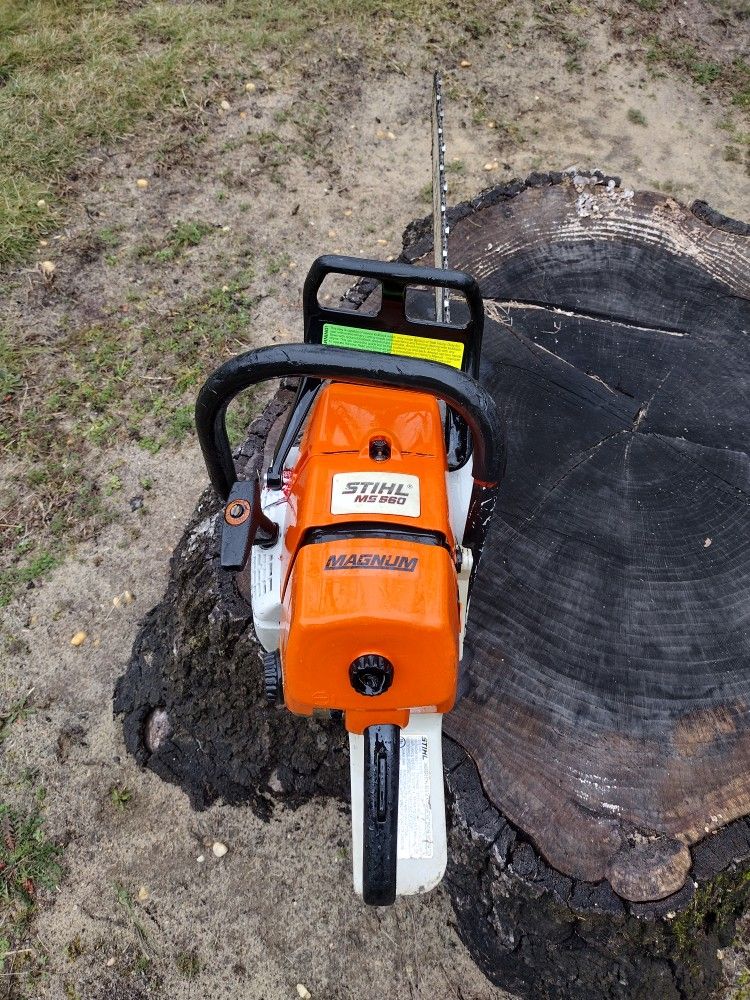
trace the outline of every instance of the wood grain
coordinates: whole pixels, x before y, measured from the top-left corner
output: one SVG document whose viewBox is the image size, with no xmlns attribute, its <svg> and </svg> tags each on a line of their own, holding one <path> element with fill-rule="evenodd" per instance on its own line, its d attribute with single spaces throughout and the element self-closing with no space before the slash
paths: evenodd
<svg viewBox="0 0 750 1000">
<path fill-rule="evenodd" d="M 487 199 L 453 223 L 450 263 L 477 276 L 488 304 L 482 379 L 505 409 L 509 438 L 508 469 L 471 607 L 463 701 L 446 720 L 447 732 L 472 754 L 490 800 L 528 835 L 558 871 L 592 882 L 605 878 L 629 900 L 654 900 L 679 890 L 690 871 L 689 846 L 750 810 L 750 460 L 750 354 L 750 237 L 716 228 L 668 197 L 626 191 L 597 177 L 580 177 Z"/>
</svg>

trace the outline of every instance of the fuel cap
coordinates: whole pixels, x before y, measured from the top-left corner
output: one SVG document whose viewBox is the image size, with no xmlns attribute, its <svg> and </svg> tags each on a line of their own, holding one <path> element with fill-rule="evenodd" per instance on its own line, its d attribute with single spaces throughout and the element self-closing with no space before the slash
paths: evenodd
<svg viewBox="0 0 750 1000">
<path fill-rule="evenodd" d="M 388 690 L 392 683 L 394 670 L 391 662 L 386 658 L 378 654 L 366 654 L 359 657 L 352 662 L 349 669 L 349 675 L 352 686 L 358 693 L 368 696 L 377 696 Z"/>
</svg>

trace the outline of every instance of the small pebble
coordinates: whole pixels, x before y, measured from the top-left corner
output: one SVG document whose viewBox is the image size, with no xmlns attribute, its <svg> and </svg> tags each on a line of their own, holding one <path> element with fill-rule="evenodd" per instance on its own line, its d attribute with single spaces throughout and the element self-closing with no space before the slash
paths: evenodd
<svg viewBox="0 0 750 1000">
<path fill-rule="evenodd" d="M 144 499 L 142 495 L 137 495 L 130 498 L 129 503 L 131 510 L 135 512 L 143 507 Z"/>
<path fill-rule="evenodd" d="M 710 538 L 706 538 L 704 542 L 704 548 L 708 548 L 712 543 L 712 539 Z"/>
<path fill-rule="evenodd" d="M 384 239 L 379 239 L 375 242 L 380 246 L 386 246 L 388 241 Z"/>
<path fill-rule="evenodd" d="M 195 860 L 199 863 L 203 863 L 205 860 L 205 856 L 201 854 Z"/>
<path fill-rule="evenodd" d="M 353 213 L 352 214 L 352 209 L 348 208 L 346 209 L 345 209 L 343 213 L 345 217 L 350 217 Z"/>
<path fill-rule="evenodd" d="M 255 92 L 256 88 L 256 84 L 252 82 L 247 82 L 245 85 L 245 91 L 249 93 L 251 93 Z"/>
<path fill-rule="evenodd" d="M 114 966 L 116 961 L 115 957 L 109 957 L 106 962 L 106 966 L 110 968 Z"/>
<path fill-rule="evenodd" d="M 36 205 L 38 208 L 42 208 L 46 207 L 46 203 L 47 204 L 45 199 L 41 199 L 37 200 Z"/>
<path fill-rule="evenodd" d="M 44 247 L 48 246 L 49 242 L 48 240 L 42 239 L 40 240 L 39 241 L 39 245 L 40 247 Z"/>
<path fill-rule="evenodd" d="M 212 851 L 215 857 L 219 858 L 223 857 L 227 854 L 228 850 L 227 846 L 224 843 L 216 841 L 212 846 Z"/>
<path fill-rule="evenodd" d="M 224 292 L 225 293 L 230 291 L 230 286 L 226 285 L 223 285 L 222 288 L 222 292 Z"/>
<path fill-rule="evenodd" d="M 54 262 L 50 260 L 45 260 L 39 263 L 39 267 L 43 275 L 48 278 L 53 276 L 56 270 L 56 266 Z"/>
<path fill-rule="evenodd" d="M 465 60 L 461 60 L 460 65 L 461 68 L 468 68 L 472 65 L 471 61 L 464 59 Z"/>
<path fill-rule="evenodd" d="M 143 902 L 147 901 L 150 897 L 149 891 L 145 886 L 141 886 L 138 892 L 137 897 L 139 901 Z"/>
<path fill-rule="evenodd" d="M 332 238 L 336 237 L 337 233 L 334 229 L 329 229 L 328 232 L 328 238 Z"/>
<path fill-rule="evenodd" d="M 230 111 L 231 107 L 230 103 L 225 99 L 223 99 L 220 103 L 220 107 L 225 111 Z"/>
<path fill-rule="evenodd" d="M 138 178 L 136 181 L 137 188 L 144 190 L 149 187 L 149 181 L 145 178 Z"/>
<path fill-rule="evenodd" d="M 391 131 L 390 130 L 386 132 L 386 136 L 389 140 L 393 140 L 396 138 L 395 134 Z"/>
<path fill-rule="evenodd" d="M 495 161 L 485 163 L 483 169 L 486 171 L 490 171 L 494 170 L 498 168 L 498 163 L 499 162 Z"/>
<path fill-rule="evenodd" d="M 79 631 L 70 639 L 70 644 L 75 647 L 81 646 L 85 641 L 87 637 L 87 633 L 84 631 Z"/>
<path fill-rule="evenodd" d="M 311 995 L 307 988 L 302 984 L 298 982 L 297 987 L 297 992 L 301 1000 L 311 1000 Z"/>
</svg>

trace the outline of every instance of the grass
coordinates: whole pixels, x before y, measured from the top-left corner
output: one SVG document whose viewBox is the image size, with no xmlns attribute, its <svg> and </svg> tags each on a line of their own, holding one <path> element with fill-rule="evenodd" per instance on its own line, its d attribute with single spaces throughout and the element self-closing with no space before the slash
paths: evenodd
<svg viewBox="0 0 750 1000">
<path fill-rule="evenodd" d="M 397 3 L 380 0 L 308 0 L 275 4 L 262 0 L 229 0 L 221 4 L 198 0 L 185 5 L 156 0 L 124 5 L 119 0 L 5 0 L 0 6 L 0 133 L 4 137 L 0 176 L 0 266 L 23 264 L 40 240 L 58 225 L 64 211 L 64 180 L 87 150 L 107 144 L 149 120 L 156 121 L 165 109 L 190 105 L 194 88 L 203 86 L 220 92 L 223 82 L 239 75 L 236 67 L 253 65 L 253 59 L 262 51 L 281 53 L 291 63 L 310 37 L 310 24 L 346 26 L 347 40 L 352 31 L 362 27 L 362 43 L 372 50 L 401 30 L 406 34 L 457 16 L 472 37 L 484 35 L 493 24 L 493 4 L 477 2 L 422 4 L 415 0 Z M 325 111 L 314 106 L 295 112 L 296 124 L 309 141 L 317 138 Z"/>
<path fill-rule="evenodd" d="M 134 931 L 142 957 L 147 960 L 151 961 L 149 938 L 143 923 L 140 918 L 137 907 L 130 892 L 120 883 L 115 883 L 114 887 L 115 897 L 118 904 Z"/>
<path fill-rule="evenodd" d="M 585 8 L 577 3 L 566 0 L 546 0 L 548 2 L 534 6 L 534 17 L 541 28 L 562 45 L 567 55 L 564 65 L 569 73 L 583 73 L 583 57 L 588 45 L 579 21 L 586 12 Z M 576 16 L 577 23 L 569 24 L 566 18 L 571 15 Z"/>
<path fill-rule="evenodd" d="M 116 785 L 111 787 L 109 794 L 110 801 L 115 809 L 120 812 L 124 812 L 133 797 L 133 791 L 124 786 Z"/>
<path fill-rule="evenodd" d="M 175 963 L 178 971 L 185 979 L 192 979 L 196 978 L 200 971 L 200 961 L 196 952 L 192 951 L 187 952 L 183 951 L 176 954 Z"/>
<path fill-rule="evenodd" d="M 25 720 L 34 710 L 29 704 L 30 699 L 34 689 L 32 688 L 24 695 L 19 699 L 10 705 L 8 709 L 0 714 L 0 746 L 10 734 L 11 729 L 17 722 Z"/>
<path fill-rule="evenodd" d="M 641 111 L 634 108 L 630 108 L 627 113 L 628 122 L 642 126 L 647 126 L 647 120 L 645 114 Z"/>
<path fill-rule="evenodd" d="M 16 974 L 19 968 L 29 966 L 35 956 L 35 949 L 24 947 L 30 922 L 38 905 L 40 891 L 56 889 L 62 875 L 62 869 L 59 861 L 61 849 L 46 837 L 38 810 L 24 814 L 0 802 L 0 974 L 7 976 Z"/>
<path fill-rule="evenodd" d="M 150 258 L 160 263 L 166 263 L 176 259 L 187 249 L 198 246 L 208 234 L 214 230 L 214 226 L 200 221 L 196 222 L 178 222 L 173 225 L 162 246 L 151 246 L 139 247 L 135 254 L 140 257 Z"/>
<path fill-rule="evenodd" d="M 699 50 L 693 43 L 664 39 L 652 34 L 647 41 L 646 62 L 653 69 L 665 65 L 688 74 L 695 84 L 709 88 L 728 99 L 733 105 L 743 110 L 750 110 L 750 64 L 740 57 L 728 62 L 719 62 L 708 53 Z"/>
<path fill-rule="evenodd" d="M 100 477 L 93 457 L 100 446 L 134 442 L 153 454 L 192 433 L 194 396 L 204 377 L 227 355 L 240 349 L 247 334 L 256 300 L 247 289 L 253 275 L 246 269 L 227 284 L 184 302 L 173 314 L 153 323 L 129 312 L 106 324 L 69 331 L 54 342 L 16 343 L 10 334 L 0 331 L 0 369 L 3 389 L 0 393 L 0 450 L 17 463 L 0 495 L 0 606 L 7 603 L 19 588 L 43 577 L 59 564 L 69 544 L 91 537 L 114 517 L 112 501 L 122 491 L 122 481 L 109 470 Z M 229 431 L 238 436 L 252 415 L 253 395 L 248 392 L 230 411 Z"/>
</svg>

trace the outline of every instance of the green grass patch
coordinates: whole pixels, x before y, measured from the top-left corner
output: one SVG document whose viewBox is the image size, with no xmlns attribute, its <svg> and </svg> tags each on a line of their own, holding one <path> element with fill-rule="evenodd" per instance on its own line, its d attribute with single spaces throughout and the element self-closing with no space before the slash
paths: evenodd
<svg viewBox="0 0 750 1000">
<path fill-rule="evenodd" d="M 176 222 L 172 227 L 163 244 L 156 244 L 139 247 L 136 252 L 136 256 L 144 258 L 150 258 L 161 263 L 172 261 L 181 255 L 187 249 L 198 246 L 208 234 L 214 231 L 214 226 L 201 222 Z"/>
<path fill-rule="evenodd" d="M 0 266 L 17 265 L 26 260 L 39 241 L 59 224 L 64 208 L 62 180 L 88 151 L 137 128 L 146 119 L 156 120 L 166 109 L 180 107 L 187 114 L 193 88 L 215 89 L 224 80 L 240 83 L 238 67 L 254 66 L 253 59 L 262 51 L 277 52 L 291 62 L 311 40 L 310 25 L 320 25 L 322 32 L 343 31 L 348 44 L 359 28 L 357 43 L 378 59 L 399 34 L 410 37 L 418 27 L 433 29 L 442 22 L 465 23 L 472 38 L 492 30 L 495 19 L 494 4 L 471 2 L 425 4 L 410 0 L 398 3 L 379 0 L 308 0 L 275 4 L 260 0 L 231 0 L 220 4 L 202 0 L 185 3 L 148 0 L 125 5 L 119 0 L 5 0 L 0 6 L 0 133 L 3 137 L 3 155 L 0 161 Z M 328 111 L 313 104 L 290 113 L 311 156 Z"/>
<path fill-rule="evenodd" d="M 0 713 L 0 745 L 9 735 L 14 725 L 20 721 L 24 721 L 34 710 L 30 707 L 29 702 L 33 689 L 19 699 L 11 704 L 4 712 Z"/>
<path fill-rule="evenodd" d="M 185 979 L 193 979 L 197 977 L 201 968 L 199 957 L 195 951 L 186 951 L 178 952 L 175 959 L 175 963 L 178 971 Z"/>
<path fill-rule="evenodd" d="M 119 812 L 124 812 L 128 806 L 133 797 L 133 792 L 127 787 L 120 785 L 115 785 L 110 788 L 109 796 L 112 806 Z"/>
<path fill-rule="evenodd" d="M 60 862 L 61 848 L 49 840 L 44 833 L 42 819 L 37 809 L 29 813 L 22 813 L 4 803 L 0 803 L 0 907 L 3 911 L 0 926 L 0 974 L 9 977 L 22 971 L 28 975 L 33 974 L 39 957 L 34 946 L 25 947 L 30 922 L 38 905 L 40 891 L 56 889 L 62 875 Z"/>
<path fill-rule="evenodd" d="M 628 122 L 642 126 L 647 126 L 647 120 L 645 114 L 638 109 L 630 108 L 627 113 Z"/>
<path fill-rule="evenodd" d="M 154 323 L 142 324 L 129 315 L 105 325 L 98 324 L 66 332 L 54 343 L 19 343 L 8 333 L 0 333 L 0 449 L 17 462 L 0 497 L 0 605 L 6 604 L 21 587 L 43 577 L 58 565 L 70 543 L 90 538 L 112 519 L 123 488 L 122 479 L 110 469 L 100 475 L 93 463 L 97 448 L 133 441 L 153 454 L 193 433 L 195 395 L 204 378 L 227 356 L 240 350 L 247 337 L 256 300 L 248 288 L 253 275 L 247 270 L 230 283 L 181 304 L 177 312 Z M 246 392 L 230 410 L 229 431 L 236 441 L 253 415 L 254 395 Z M 177 239 L 182 246 L 201 238 L 196 230 L 182 228 Z"/>
<path fill-rule="evenodd" d="M 687 73 L 696 84 L 710 88 L 741 109 L 750 109 L 750 65 L 742 57 L 729 62 L 721 62 L 708 53 L 700 50 L 692 43 L 668 40 L 653 35 L 648 38 L 646 62 L 653 69 L 665 66 Z"/>
</svg>

